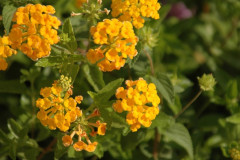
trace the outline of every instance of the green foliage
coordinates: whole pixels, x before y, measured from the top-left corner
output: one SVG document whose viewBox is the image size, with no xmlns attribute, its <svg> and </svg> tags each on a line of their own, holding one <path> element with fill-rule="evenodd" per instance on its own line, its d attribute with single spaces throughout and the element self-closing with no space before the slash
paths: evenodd
<svg viewBox="0 0 240 160">
<path fill-rule="evenodd" d="M 38 155 L 40 150 L 39 150 L 37 142 L 33 139 L 29 138 L 27 134 L 28 134 L 28 126 L 22 127 L 14 120 L 13 119 L 9 119 L 7 125 L 10 132 L 8 135 L 1 130 L 0 131 L 0 141 L 2 145 L 1 146 L 1 155 L 8 155 L 12 158 L 10 159 L 16 159 L 17 155 L 22 158 L 25 159 L 36 159 L 36 158 Z"/>
<path fill-rule="evenodd" d="M 9 32 L 13 16 L 16 10 L 16 9 L 17 8 L 12 5 L 5 5 L 3 8 L 2 13 L 3 19 L 3 23 L 6 33 L 9 34 Z"/>
<path fill-rule="evenodd" d="M 115 93 L 117 88 L 120 87 L 123 81 L 123 79 L 121 78 L 118 79 L 113 81 L 109 83 L 96 93 L 92 92 L 89 91 L 88 94 L 92 97 L 96 104 L 103 104 L 107 102 Z"/>
<path fill-rule="evenodd" d="M 208 160 L 231 159 L 230 149 L 240 149 L 240 112 L 239 99 L 240 67 L 239 63 L 240 55 L 240 31 L 240 2 L 235 0 L 226 0 L 223 4 L 216 0 L 208 1 L 182 1 L 180 5 L 177 1 L 161 1 L 160 20 L 145 18 L 144 28 L 134 30 L 139 40 L 136 48 L 139 54 L 132 59 L 128 58 L 124 67 L 119 70 L 111 72 L 102 72 L 97 65 L 88 63 L 86 56 L 88 49 L 96 47 L 90 33 L 90 28 L 97 23 L 107 18 L 112 18 L 111 13 L 107 15 L 103 8 L 111 9 L 111 1 L 104 1 L 100 5 L 97 0 L 93 0 L 79 8 L 75 5 L 75 0 L 42 1 L 36 0 L 5 0 L 0 2 L 1 6 L 0 27 L 1 36 L 8 35 L 13 24 L 12 19 L 17 7 L 23 6 L 29 3 L 40 3 L 53 5 L 56 10 L 56 15 L 63 23 L 57 31 L 60 39 L 59 43 L 51 46 L 51 55 L 33 62 L 20 52 L 8 58 L 8 69 L 0 72 L 0 159 L 24 159 L 28 160 L 41 159 L 51 160 L 56 159 L 121 159 L 125 160 L 134 159 L 142 160 L 149 159 L 174 160 Z M 84 98 L 82 103 L 78 105 L 83 112 L 85 119 L 96 107 L 100 113 L 100 117 L 94 117 L 91 121 L 99 120 L 107 124 L 106 134 L 102 136 L 90 137 L 91 141 L 98 142 L 96 150 L 91 153 L 84 151 L 76 152 L 72 146 L 64 147 L 61 136 L 73 133 L 69 131 L 64 133 L 57 130 L 53 131 L 42 125 L 37 118 L 36 100 L 40 97 L 41 88 L 51 86 L 54 80 L 58 80 L 61 74 L 72 78 L 73 96 L 81 94 Z M 115 112 L 112 106 L 116 101 L 115 95 L 117 88 L 122 86 L 125 80 L 136 80 L 142 76 L 147 82 L 155 84 L 161 101 L 159 106 L 160 112 L 153 121 L 149 128 L 142 127 L 136 132 L 131 132 L 130 127 L 126 121 L 127 112 L 119 113 Z M 198 77 L 204 75 L 199 81 L 202 90 L 209 90 L 209 92 L 203 92 L 196 101 L 193 97 L 199 92 Z M 186 8 L 181 8 L 178 15 L 172 11 L 172 7 L 185 4 Z M 191 13 L 190 17 L 185 19 L 178 16 Z M 71 125 L 71 129 L 75 128 L 78 121 Z M 76 143 L 78 138 L 75 134 L 73 139 Z M 77 16 L 69 16 L 73 11 Z"/>
<path fill-rule="evenodd" d="M 26 93 L 26 86 L 23 84 L 18 81 L 20 80 L 7 80 L 5 81 L 0 81 L 0 92 L 5 93 L 13 93 L 22 94 Z"/>
<path fill-rule="evenodd" d="M 97 66 L 88 65 L 84 65 L 83 68 L 84 73 L 86 77 L 86 78 L 91 85 L 97 93 L 101 88 L 103 88 L 105 85 L 105 83 L 103 79 L 103 74 L 99 69 Z"/>
<path fill-rule="evenodd" d="M 62 38 L 61 36 L 62 40 L 63 46 L 67 48 L 67 49 L 73 53 L 75 50 L 76 52 L 77 46 L 77 44 L 75 36 L 73 30 L 71 22 L 69 18 L 67 19 L 66 19 L 63 25 L 62 30 Z"/>
<path fill-rule="evenodd" d="M 193 146 L 192 142 L 191 137 L 187 129 L 184 125 L 177 123 L 176 123 L 172 125 L 168 128 L 166 132 L 163 132 L 165 136 L 169 138 L 171 140 L 175 142 L 184 148 L 187 152 L 190 158 L 193 159 Z"/>
<path fill-rule="evenodd" d="M 174 92 L 173 87 L 170 80 L 166 75 L 162 74 L 158 74 L 156 77 L 156 78 L 152 76 L 146 76 L 146 79 L 150 79 L 148 80 L 150 81 L 156 85 L 157 89 L 165 99 L 166 99 L 168 103 L 172 103 L 174 99 Z"/>
</svg>

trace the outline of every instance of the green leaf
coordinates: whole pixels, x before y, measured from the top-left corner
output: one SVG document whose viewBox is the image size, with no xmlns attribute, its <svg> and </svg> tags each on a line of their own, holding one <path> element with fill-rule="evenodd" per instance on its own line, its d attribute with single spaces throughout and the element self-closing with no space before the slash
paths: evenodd
<svg viewBox="0 0 240 160">
<path fill-rule="evenodd" d="M 7 80 L 5 81 L 0 81 L 0 93 L 10 93 L 21 94 L 25 94 L 27 90 L 25 85 L 21 83 L 20 84 L 20 80 Z"/>
<path fill-rule="evenodd" d="M 180 93 L 186 90 L 186 88 L 191 87 L 193 84 L 189 79 L 181 75 L 182 76 L 178 76 L 176 73 L 171 76 L 171 80 L 173 84 L 174 88 L 174 92 L 176 93 Z"/>
<path fill-rule="evenodd" d="M 2 157 L 9 154 L 9 151 L 10 145 L 3 145 L 5 146 L 1 146 L 0 149 L 0 157 Z"/>
<path fill-rule="evenodd" d="M 162 132 L 166 130 L 167 128 L 175 123 L 175 121 L 173 117 L 168 115 L 163 112 L 160 112 L 152 122 L 152 126 L 151 124 L 150 128 L 154 128 L 157 127 L 160 133 L 161 132 Z"/>
<path fill-rule="evenodd" d="M 7 134 L 5 134 L 2 130 L 1 128 L 0 131 L 0 143 L 7 144 L 5 143 L 9 143 L 10 139 L 8 138 Z"/>
<path fill-rule="evenodd" d="M 236 124 L 240 124 L 240 113 L 237 113 L 231 116 L 226 118 L 226 121 L 232 123 Z"/>
<path fill-rule="evenodd" d="M 128 58 L 127 60 L 127 64 L 128 63 L 130 68 L 133 68 L 135 63 L 136 63 L 139 58 L 141 53 L 142 53 L 143 46 L 142 43 L 138 43 L 136 47 L 136 48 L 138 52 L 138 54 L 132 59 Z"/>
<path fill-rule="evenodd" d="M 72 52 L 76 51 L 77 47 L 77 43 L 73 30 L 71 22 L 69 18 L 67 19 L 66 19 L 63 25 L 63 33 L 65 33 L 65 37 L 67 33 L 67 40 L 64 42 L 63 43 L 67 46 L 68 50 L 70 50 Z"/>
<path fill-rule="evenodd" d="M 71 146 L 70 146 L 68 150 L 68 157 L 70 158 L 74 158 L 83 159 L 83 152 L 74 151 L 76 150 Z"/>
<path fill-rule="evenodd" d="M 151 82 L 155 84 L 157 89 L 161 94 L 167 101 L 169 103 L 173 103 L 174 97 L 174 90 L 172 84 L 170 80 L 166 75 L 159 73 L 156 78 L 152 76 L 146 76 L 147 79 L 150 79 Z"/>
<path fill-rule="evenodd" d="M 22 128 L 14 119 L 9 119 L 8 122 L 8 128 L 12 135 L 16 137 L 17 138 L 19 138 L 19 134 Z"/>
<path fill-rule="evenodd" d="M 71 66 L 71 70 L 69 72 L 69 77 L 73 78 L 72 79 L 72 82 L 74 82 L 76 77 L 78 73 L 80 68 L 78 64 L 74 64 Z"/>
<path fill-rule="evenodd" d="M 39 151 L 41 151 L 37 148 L 34 148 L 24 147 L 23 150 L 25 156 L 27 160 L 32 160 L 37 159 L 38 154 L 39 156 Z"/>
<path fill-rule="evenodd" d="M 65 134 L 59 133 L 57 136 L 57 143 L 54 153 L 54 159 L 56 160 L 60 158 L 67 152 L 67 148 L 63 145 L 62 140 L 62 136 Z"/>
<path fill-rule="evenodd" d="M 13 16 L 16 10 L 16 9 L 17 8 L 12 5 L 5 5 L 3 8 L 2 14 L 3 20 L 3 24 L 7 34 L 9 34 L 9 31 L 11 24 Z"/>
<path fill-rule="evenodd" d="M 191 138 L 189 133 L 185 126 L 179 123 L 177 123 L 172 125 L 165 131 L 167 132 L 163 132 L 164 135 L 181 146 L 186 150 L 191 159 L 193 159 L 193 147 Z"/>
<path fill-rule="evenodd" d="M 83 68 L 84 73 L 86 78 L 88 81 L 92 86 L 97 93 L 101 88 L 105 86 L 105 84 L 103 78 L 103 74 L 99 69 L 97 66 L 93 65 L 84 65 Z"/>
<path fill-rule="evenodd" d="M 146 134 L 145 130 L 142 129 L 140 130 L 139 131 L 134 133 L 135 132 L 131 132 L 126 136 L 122 136 L 121 141 L 121 145 L 123 149 L 123 150 L 128 151 L 126 150 L 131 150 L 135 149 L 135 148 L 144 138 Z"/>
<path fill-rule="evenodd" d="M 36 66 L 45 67 L 58 66 L 62 64 L 63 60 L 63 58 L 61 57 L 55 56 L 51 56 L 49 57 L 43 58 L 37 61 L 36 65 L 35 63 Z"/>
<path fill-rule="evenodd" d="M 10 156 L 12 160 L 15 160 L 16 158 L 17 148 L 17 144 L 15 142 L 11 142 L 10 146 L 9 155 Z"/>
<path fill-rule="evenodd" d="M 96 148 L 97 149 L 93 152 L 96 156 L 97 154 L 97 156 L 100 160 L 102 158 L 104 153 L 102 145 L 99 143 Z"/>
<path fill-rule="evenodd" d="M 18 134 L 20 139 L 23 139 L 27 137 L 29 135 L 27 135 L 29 130 L 28 126 L 24 126 L 19 132 L 19 134 Z"/>
<path fill-rule="evenodd" d="M 70 63 L 66 62 L 64 62 L 61 69 L 61 74 L 67 76 L 67 77 L 71 77 L 72 81 L 72 83 L 73 83 L 78 73 L 80 66 L 79 68 L 79 64 Z"/>
<path fill-rule="evenodd" d="M 175 97 L 174 103 L 169 103 L 169 106 L 171 110 L 172 110 L 175 115 L 181 111 L 182 107 L 181 100 L 179 96 L 177 94 Z"/>
<path fill-rule="evenodd" d="M 111 127 L 113 118 L 112 115 L 113 113 L 114 115 L 114 112 L 110 112 L 105 106 L 99 106 L 99 109 L 101 116 L 102 117 L 104 122 L 107 123 L 107 128 L 109 129 Z"/>
<path fill-rule="evenodd" d="M 50 134 L 50 130 L 48 128 L 41 125 L 39 128 L 38 126 L 39 130 L 37 136 L 35 139 L 37 140 L 35 141 L 41 141 L 47 138 L 47 136 L 48 138 Z"/>
<path fill-rule="evenodd" d="M 96 102 L 96 104 L 103 104 L 109 100 L 115 93 L 117 88 L 120 87 L 124 79 L 120 78 L 118 79 L 113 81 L 109 83 L 101 89 L 98 93 L 94 95 L 94 99 Z"/>
<path fill-rule="evenodd" d="M 232 80 L 228 83 L 227 92 L 227 97 L 231 99 L 237 98 L 238 94 L 238 87 L 237 80 Z"/>
</svg>

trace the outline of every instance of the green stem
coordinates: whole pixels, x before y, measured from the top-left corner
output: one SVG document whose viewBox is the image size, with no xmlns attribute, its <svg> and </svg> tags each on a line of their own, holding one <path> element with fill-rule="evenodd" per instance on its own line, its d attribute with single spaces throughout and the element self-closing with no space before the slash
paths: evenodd
<svg viewBox="0 0 240 160">
<path fill-rule="evenodd" d="M 145 50 L 144 51 L 144 52 L 148 59 L 150 64 L 151 69 L 151 73 L 154 77 L 155 74 L 153 62 L 151 57 L 149 53 Z"/>
<path fill-rule="evenodd" d="M 35 109 L 36 105 L 35 107 L 36 101 L 34 87 L 34 80 L 32 80 L 30 81 L 31 85 L 31 99 L 33 110 L 33 114 L 32 112 L 33 117 L 35 117 L 36 107 Z M 35 119 L 34 120 L 32 123 L 31 132 L 31 137 L 33 138 L 34 137 L 34 133 Z"/>
<path fill-rule="evenodd" d="M 90 48 L 91 44 L 91 34 L 89 30 L 88 44 L 85 52 L 87 53 Z"/>
<path fill-rule="evenodd" d="M 160 142 L 161 138 L 161 134 L 159 133 L 157 128 L 155 128 L 155 134 L 154 143 L 153 152 L 153 156 L 154 160 L 158 160 L 158 145 Z"/>
<path fill-rule="evenodd" d="M 158 160 L 158 146 L 160 142 L 161 138 L 161 135 L 158 131 L 157 127 L 155 127 L 155 134 L 153 148 L 153 156 L 154 160 Z M 155 76 L 155 74 L 153 62 L 152 58 L 149 53 L 145 50 L 144 51 L 144 52 L 148 59 L 150 64 L 151 72 L 152 76 Z"/>
<path fill-rule="evenodd" d="M 188 104 L 186 104 L 180 112 L 176 115 L 173 117 L 176 119 L 187 109 L 188 109 L 195 100 L 201 95 L 202 91 L 203 90 L 199 90 L 199 91 Z"/>
</svg>

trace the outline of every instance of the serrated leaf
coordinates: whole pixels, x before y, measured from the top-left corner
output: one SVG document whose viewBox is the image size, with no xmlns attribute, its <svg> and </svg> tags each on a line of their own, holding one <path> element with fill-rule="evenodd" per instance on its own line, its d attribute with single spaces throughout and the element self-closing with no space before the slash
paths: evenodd
<svg viewBox="0 0 240 160">
<path fill-rule="evenodd" d="M 3 20 L 3 24 L 7 34 L 8 36 L 9 32 L 9 31 L 11 24 L 13 16 L 16 10 L 16 9 L 17 8 L 12 5 L 5 5 L 3 8 L 2 14 Z"/>
<path fill-rule="evenodd" d="M 20 84 L 20 80 L 8 80 L 4 81 L 0 81 L 0 93 L 9 93 L 22 94 L 26 94 L 26 92 L 27 90 L 25 85 L 21 83 Z"/>
<path fill-rule="evenodd" d="M 66 19 L 63 25 L 63 33 L 67 34 L 69 40 L 63 43 L 68 47 L 66 48 L 72 52 L 76 51 L 77 47 L 77 44 L 75 36 L 73 30 L 71 22 L 69 18 L 67 19 Z"/>
<path fill-rule="evenodd" d="M 103 78 L 103 74 L 99 69 L 97 66 L 84 65 L 83 68 L 84 73 L 86 78 L 88 81 L 92 86 L 97 93 L 102 87 L 104 87 L 105 84 Z"/>
<path fill-rule="evenodd" d="M 165 131 L 167 132 L 163 132 L 164 135 L 170 139 L 175 142 L 179 145 L 183 147 L 187 152 L 190 158 L 193 159 L 193 149 L 192 140 L 188 131 L 186 127 L 183 125 L 179 123 L 176 123 L 172 125 Z"/>
<path fill-rule="evenodd" d="M 240 113 L 237 113 L 231 116 L 226 118 L 226 121 L 232 123 L 236 124 L 240 124 Z"/>
<path fill-rule="evenodd" d="M 97 105 L 99 104 L 103 104 L 109 100 L 115 93 L 117 88 L 120 87 L 123 81 L 123 79 L 121 78 L 118 79 L 113 81 L 109 83 L 105 86 L 96 94 L 95 93 L 94 100 L 95 100 Z"/>
<path fill-rule="evenodd" d="M 19 138 L 19 134 L 22 128 L 14 119 L 9 119 L 8 122 L 7 127 L 8 125 L 9 132 L 10 130 L 11 134 L 17 138 Z"/>
<path fill-rule="evenodd" d="M 151 82 L 155 84 L 157 89 L 161 94 L 167 101 L 169 103 L 173 103 L 174 97 L 174 90 L 172 84 L 170 80 L 166 75 L 162 74 L 158 74 L 156 78 L 152 76 L 146 76 L 147 79 L 150 79 Z"/>
</svg>

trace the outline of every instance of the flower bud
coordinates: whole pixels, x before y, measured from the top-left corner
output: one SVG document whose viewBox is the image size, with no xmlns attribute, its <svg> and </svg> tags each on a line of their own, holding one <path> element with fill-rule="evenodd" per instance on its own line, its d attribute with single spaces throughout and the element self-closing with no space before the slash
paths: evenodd
<svg viewBox="0 0 240 160">
<path fill-rule="evenodd" d="M 210 91 L 214 89 L 213 87 L 214 87 L 216 83 L 215 79 L 212 74 L 203 74 L 202 77 L 198 77 L 198 80 L 200 88 L 204 91 Z"/>
</svg>

